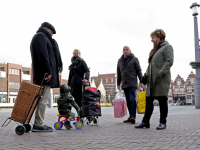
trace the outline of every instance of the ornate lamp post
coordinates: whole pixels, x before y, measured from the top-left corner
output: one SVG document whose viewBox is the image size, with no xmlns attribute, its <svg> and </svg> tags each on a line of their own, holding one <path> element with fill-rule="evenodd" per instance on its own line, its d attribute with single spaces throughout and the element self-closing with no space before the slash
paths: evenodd
<svg viewBox="0 0 200 150">
<path fill-rule="evenodd" d="M 200 51 L 199 42 L 198 27 L 197 18 L 198 12 L 198 8 L 200 5 L 196 3 L 193 3 L 191 7 L 190 8 L 192 9 L 193 13 L 192 15 L 194 16 L 194 30 L 195 46 L 195 62 L 191 62 L 190 64 L 194 70 L 195 69 L 196 69 L 196 73 L 195 88 L 195 107 L 196 109 L 200 109 Z"/>
</svg>

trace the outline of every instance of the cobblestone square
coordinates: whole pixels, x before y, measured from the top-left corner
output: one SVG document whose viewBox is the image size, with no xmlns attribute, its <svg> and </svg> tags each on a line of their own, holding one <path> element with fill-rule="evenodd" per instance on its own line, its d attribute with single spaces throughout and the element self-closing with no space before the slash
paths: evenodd
<svg viewBox="0 0 200 150">
<path fill-rule="evenodd" d="M 150 129 L 135 129 L 133 124 L 122 123 L 128 116 L 119 119 L 114 117 L 113 111 L 113 107 L 102 107 L 102 115 L 99 119 L 99 125 L 95 126 L 85 125 L 82 129 L 78 130 L 74 127 L 70 130 L 66 130 L 64 126 L 61 130 L 55 130 L 49 133 L 32 133 L 34 132 L 25 133 L 20 136 L 15 133 L 15 129 L 17 125 L 13 120 L 8 126 L 0 128 L 0 150 L 31 149 L 29 150 L 38 149 L 58 150 L 63 149 L 102 149 L 113 150 L 111 149 L 119 150 L 123 149 L 146 150 L 157 150 L 155 149 L 169 150 L 200 149 L 200 110 L 194 108 L 194 106 L 169 106 L 169 112 L 167 125 L 167 129 L 159 131 L 155 129 L 159 122 L 159 107 L 155 105 L 154 109 L 154 113 L 151 119 Z M 57 120 L 57 108 L 48 108 L 46 112 L 45 124 L 52 127 Z M 0 125 L 2 125 L 5 120 L 10 117 L 12 109 L 0 109 Z M 141 122 L 143 115 L 137 115 L 136 122 L 136 126 Z M 33 123 L 34 116 L 31 121 L 31 126 Z"/>
</svg>

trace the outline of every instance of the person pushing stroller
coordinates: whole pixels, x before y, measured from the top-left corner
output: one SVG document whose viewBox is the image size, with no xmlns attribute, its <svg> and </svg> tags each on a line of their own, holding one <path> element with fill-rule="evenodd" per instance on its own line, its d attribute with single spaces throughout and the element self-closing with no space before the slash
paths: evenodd
<svg viewBox="0 0 200 150">
<path fill-rule="evenodd" d="M 75 118 L 75 113 L 71 112 L 71 106 L 73 106 L 76 110 L 78 113 L 80 110 L 80 109 L 76 102 L 75 103 L 74 98 L 70 93 L 71 89 L 70 86 L 66 85 L 67 84 L 62 84 L 60 87 L 60 96 L 57 101 L 58 107 L 58 111 L 60 115 L 65 115 L 69 118 L 63 123 L 65 127 L 69 130 L 73 127 L 71 125 L 70 122 L 71 121 Z"/>
</svg>

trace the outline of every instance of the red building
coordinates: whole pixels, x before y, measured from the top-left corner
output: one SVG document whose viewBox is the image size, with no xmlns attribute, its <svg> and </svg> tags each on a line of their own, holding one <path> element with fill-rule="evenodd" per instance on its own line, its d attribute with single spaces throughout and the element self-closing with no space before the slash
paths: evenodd
<svg viewBox="0 0 200 150">
<path fill-rule="evenodd" d="M 103 84 L 106 91 L 106 98 L 107 102 L 110 102 L 111 103 L 115 96 L 116 90 L 116 74 L 114 73 L 110 73 L 112 74 L 98 74 L 98 76 L 91 77 L 91 82 L 94 78 L 94 81 L 96 85 L 97 88 L 101 80 Z"/>
</svg>

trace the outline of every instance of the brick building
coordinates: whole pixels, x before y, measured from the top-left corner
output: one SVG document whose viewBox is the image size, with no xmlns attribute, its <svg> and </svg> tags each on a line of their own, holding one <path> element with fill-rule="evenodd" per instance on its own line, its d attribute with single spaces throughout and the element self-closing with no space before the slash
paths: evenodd
<svg viewBox="0 0 200 150">
<path fill-rule="evenodd" d="M 10 103 L 12 104 L 11 107 L 15 101 L 20 85 L 21 82 L 25 80 L 30 81 L 32 84 L 32 70 L 33 69 L 24 67 L 21 65 L 8 63 L 6 64 L 1 64 L 0 62 L 0 80 L 1 78 L 0 85 L 0 103 Z M 59 88 L 55 88 L 57 89 L 52 89 L 52 96 L 55 102 L 55 97 L 59 95 Z M 63 80 L 62 78 L 61 83 L 61 84 L 63 83 L 67 84 L 67 80 Z M 61 76 L 60 74 L 60 78 L 61 80 Z"/>
<path fill-rule="evenodd" d="M 91 82 L 94 78 L 94 80 L 96 87 L 98 87 L 100 83 L 101 80 L 103 84 L 106 91 L 106 99 L 108 103 L 111 103 L 115 96 L 116 90 L 116 74 L 114 73 L 110 73 L 112 74 L 98 74 L 98 76 L 95 76 L 91 77 Z"/>
<path fill-rule="evenodd" d="M 168 99 L 169 103 L 178 103 L 184 105 L 195 105 L 195 80 L 196 76 L 192 71 L 188 76 L 186 80 L 186 82 L 179 74 L 174 81 L 175 82 L 171 81 L 170 87 L 168 95 Z"/>
<path fill-rule="evenodd" d="M 196 76 L 192 71 L 188 76 L 186 80 L 186 83 L 185 86 L 186 84 L 185 88 L 186 102 L 188 104 L 195 105 L 195 84 L 194 86 Z"/>
<path fill-rule="evenodd" d="M 173 92 L 174 94 L 173 89 L 173 80 L 171 80 L 169 91 L 168 96 L 168 101 L 169 103 L 173 103 Z"/>
</svg>

